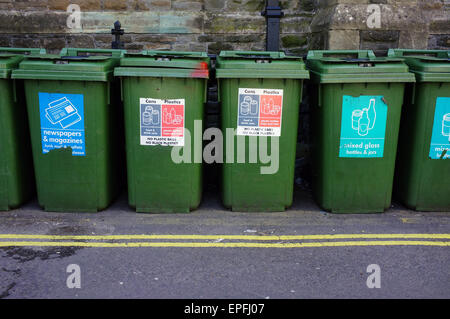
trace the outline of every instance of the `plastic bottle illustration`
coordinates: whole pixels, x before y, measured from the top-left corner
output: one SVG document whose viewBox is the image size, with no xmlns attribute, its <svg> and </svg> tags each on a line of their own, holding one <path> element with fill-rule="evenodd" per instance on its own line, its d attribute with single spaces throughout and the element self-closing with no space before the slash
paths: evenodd
<svg viewBox="0 0 450 319">
<path fill-rule="evenodd" d="M 262 99 L 262 104 L 261 113 L 264 114 L 265 114 L 265 113 L 267 106 L 267 102 L 265 98 Z"/>
<path fill-rule="evenodd" d="M 263 104 L 262 113 L 265 114 L 270 114 L 270 109 L 271 107 L 270 102 L 272 101 L 272 105 L 273 104 L 273 100 L 272 100 L 267 101 L 266 99 L 263 99 Z"/>
<path fill-rule="evenodd" d="M 267 102 L 267 98 L 263 98 L 262 103 L 262 114 L 269 115 L 278 115 L 281 111 L 281 106 L 277 105 L 275 105 L 274 99 L 270 98 Z"/>
<path fill-rule="evenodd" d="M 171 113 L 166 110 L 168 109 L 164 109 L 163 114 L 163 120 L 165 124 L 171 124 L 172 122 Z"/>
<path fill-rule="evenodd" d="M 170 112 L 171 116 L 171 123 L 169 124 L 174 124 L 174 123 L 176 120 L 176 112 L 174 108 L 172 108 Z"/>
<path fill-rule="evenodd" d="M 269 114 L 273 115 L 274 111 L 274 103 L 273 99 L 270 99 L 269 102 L 269 106 L 267 114 Z"/>
<path fill-rule="evenodd" d="M 442 135 L 445 136 L 449 137 L 449 143 L 450 141 L 450 113 L 444 115 L 443 120 Z"/>
<path fill-rule="evenodd" d="M 281 109 L 281 107 L 277 105 L 275 105 L 274 108 L 274 115 L 278 115 L 280 113 Z"/>
<path fill-rule="evenodd" d="M 360 136 L 364 136 L 368 135 L 370 127 L 370 121 L 367 109 L 364 109 L 362 117 L 359 119 L 358 128 L 358 133 Z"/>
</svg>

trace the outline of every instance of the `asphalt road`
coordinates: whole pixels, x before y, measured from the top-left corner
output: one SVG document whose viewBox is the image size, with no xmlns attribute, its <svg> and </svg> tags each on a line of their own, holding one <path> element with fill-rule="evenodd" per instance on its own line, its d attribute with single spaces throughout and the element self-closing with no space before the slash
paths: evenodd
<svg viewBox="0 0 450 319">
<path fill-rule="evenodd" d="M 41 211 L 35 201 L 20 209 L 0 214 L 0 266 L 0 298 L 252 298 L 262 299 L 295 298 L 450 298 L 450 213 L 429 213 L 413 212 L 395 204 L 386 214 L 352 215 L 335 215 L 322 212 L 306 193 L 297 192 L 295 203 L 291 210 L 283 213 L 237 213 L 224 210 L 216 196 L 208 194 L 199 210 L 191 214 L 163 215 L 135 214 L 127 205 L 125 195 L 117 201 L 107 210 L 97 214 L 51 213 Z M 380 270 L 380 288 L 369 289 L 366 283 L 369 276 L 367 266 L 377 264 Z M 67 272 L 67 267 L 73 264 L 80 266 L 80 288 L 67 288 L 67 278 L 72 274 Z M 116 235 L 122 237 L 98 237 Z M 25 238 L 18 235 L 31 235 Z"/>
</svg>

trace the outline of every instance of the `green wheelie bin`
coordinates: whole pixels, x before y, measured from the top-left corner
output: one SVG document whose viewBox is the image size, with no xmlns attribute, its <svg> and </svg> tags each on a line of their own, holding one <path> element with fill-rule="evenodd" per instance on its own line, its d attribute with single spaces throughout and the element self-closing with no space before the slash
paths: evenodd
<svg viewBox="0 0 450 319">
<path fill-rule="evenodd" d="M 47 211 L 76 212 L 94 212 L 106 208 L 117 195 L 120 190 L 120 135 L 117 128 L 121 126 L 117 115 L 120 111 L 120 103 L 113 100 L 114 92 L 113 70 L 119 63 L 123 51 L 112 50 L 114 56 L 107 55 L 91 56 L 63 51 L 61 55 L 42 55 L 38 57 L 26 57 L 12 75 L 13 79 L 24 79 L 35 171 L 39 204 Z"/>
<path fill-rule="evenodd" d="M 11 80 L 11 72 L 16 68 L 25 56 L 44 54 L 46 50 L 38 49 L 0 48 L 0 210 L 3 211 L 18 207 L 32 197 L 35 191 L 35 185 L 29 133 L 24 92 L 22 81 Z"/>
<path fill-rule="evenodd" d="M 281 52 L 265 52 L 223 51 L 218 58 L 216 74 L 219 82 L 219 98 L 222 104 L 222 129 L 224 144 L 223 149 L 224 155 L 222 169 L 222 198 L 224 206 L 234 211 L 250 212 L 283 211 L 293 203 L 295 159 L 298 131 L 299 109 L 302 98 L 302 81 L 310 77 L 301 58 L 288 56 Z"/>
<path fill-rule="evenodd" d="M 389 50 L 390 57 L 404 58 L 410 69 L 416 75 L 416 85 L 408 85 L 405 97 L 405 104 L 402 115 L 394 192 L 394 196 L 409 208 L 422 211 L 450 211 L 450 50 L 396 50 Z"/>
<path fill-rule="evenodd" d="M 375 57 L 372 51 L 310 51 L 307 60 L 307 66 L 310 70 L 314 88 L 311 125 L 313 142 L 312 150 L 313 176 L 312 180 L 314 197 L 322 208 L 328 211 L 339 213 L 373 213 L 384 212 L 391 204 L 398 136 L 405 84 L 416 80 L 402 59 L 382 57 Z"/>
<path fill-rule="evenodd" d="M 206 98 L 207 81 L 209 76 L 209 59 L 206 53 L 155 51 L 145 51 L 139 54 L 127 54 L 121 60 L 120 67 L 115 69 L 115 76 L 121 78 L 124 104 L 127 159 L 128 193 L 130 206 L 143 213 L 187 213 L 199 207 L 202 195 L 202 123 L 204 115 L 204 105 Z"/>
</svg>

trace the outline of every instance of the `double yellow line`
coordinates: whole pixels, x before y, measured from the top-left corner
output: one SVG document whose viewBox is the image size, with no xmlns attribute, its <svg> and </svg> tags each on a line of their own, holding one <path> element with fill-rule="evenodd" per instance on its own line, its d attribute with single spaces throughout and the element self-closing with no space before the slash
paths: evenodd
<svg viewBox="0 0 450 319">
<path fill-rule="evenodd" d="M 186 248 L 295 248 L 318 247 L 340 247 L 363 246 L 425 246 L 450 247 L 450 234 L 336 234 L 314 235 L 282 236 L 229 235 L 97 235 L 66 235 L 35 235 L 13 234 L 0 234 L 0 247 L 80 247 L 103 248 L 171 247 Z"/>
</svg>

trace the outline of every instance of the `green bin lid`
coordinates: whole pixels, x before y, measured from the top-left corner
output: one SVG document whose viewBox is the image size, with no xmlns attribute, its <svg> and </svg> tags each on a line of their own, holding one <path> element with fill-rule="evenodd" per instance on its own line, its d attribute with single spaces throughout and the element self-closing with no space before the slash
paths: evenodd
<svg viewBox="0 0 450 319">
<path fill-rule="evenodd" d="M 45 54 L 45 49 L 41 49 L 15 48 L 10 48 L 0 47 L 0 78 L 5 79 L 10 78 L 12 70 L 16 68 L 21 61 L 23 60 L 24 56 L 28 56 L 41 54 Z"/>
<path fill-rule="evenodd" d="M 114 49 L 100 49 L 80 48 L 63 48 L 61 52 L 60 53 L 61 56 L 87 56 L 85 57 L 92 56 L 108 56 L 114 58 L 121 58 L 126 52 L 126 50 Z"/>
<path fill-rule="evenodd" d="M 239 51 L 222 51 L 217 59 L 216 72 L 217 78 L 282 78 L 305 79 L 309 79 L 309 74 L 301 57 L 287 56 L 282 52 Z"/>
<path fill-rule="evenodd" d="M 402 49 L 390 49 L 388 55 L 391 57 L 402 58 L 409 67 L 411 72 L 415 74 L 418 82 L 450 82 L 450 50 L 424 50 Z"/>
<path fill-rule="evenodd" d="M 115 69 L 115 76 L 126 77 L 169 77 L 192 78 L 209 78 L 209 68 L 210 60 L 207 54 L 203 52 L 188 52 L 166 51 L 144 51 L 140 53 L 131 53 L 125 54 L 120 63 L 120 67 Z"/>
<path fill-rule="evenodd" d="M 119 60 L 106 56 L 67 56 L 46 54 L 38 56 L 27 57 L 20 63 L 19 68 L 13 71 L 12 78 L 19 79 L 54 80 L 90 81 L 108 81 L 112 79 L 113 71 Z"/>
<path fill-rule="evenodd" d="M 402 59 L 389 57 L 376 57 L 372 50 L 347 50 L 327 51 L 313 50 L 308 53 L 307 61 L 307 65 L 311 72 L 311 77 L 315 82 L 324 83 L 362 83 L 385 82 L 415 82 L 414 74 L 408 72 L 408 67 Z"/>
</svg>

